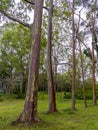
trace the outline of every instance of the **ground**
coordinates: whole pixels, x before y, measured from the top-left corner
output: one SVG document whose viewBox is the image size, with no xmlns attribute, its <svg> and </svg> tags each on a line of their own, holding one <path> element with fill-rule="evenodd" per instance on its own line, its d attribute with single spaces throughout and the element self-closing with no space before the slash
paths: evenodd
<svg viewBox="0 0 98 130">
<path fill-rule="evenodd" d="M 18 116 L 22 110 L 23 109 L 24 99 L 17 99 L 7 96 L 0 100 L 0 130 L 98 130 L 98 106 L 92 106 L 92 101 L 90 100 L 88 100 L 88 108 L 85 109 L 83 106 L 83 101 L 81 100 L 77 100 L 76 102 L 76 106 L 77 110 L 74 111 L 70 110 L 71 102 L 71 100 L 70 99 L 66 100 L 60 99 L 60 95 L 58 95 L 57 100 L 57 107 L 59 111 L 58 113 L 52 114 L 46 114 L 48 108 L 47 95 L 43 101 L 40 96 L 38 103 L 38 107 L 39 117 L 41 118 L 41 122 L 36 124 L 32 124 L 32 125 L 29 129 L 26 125 L 25 128 L 23 125 L 15 126 L 11 126 L 11 122 L 15 120 Z"/>
</svg>

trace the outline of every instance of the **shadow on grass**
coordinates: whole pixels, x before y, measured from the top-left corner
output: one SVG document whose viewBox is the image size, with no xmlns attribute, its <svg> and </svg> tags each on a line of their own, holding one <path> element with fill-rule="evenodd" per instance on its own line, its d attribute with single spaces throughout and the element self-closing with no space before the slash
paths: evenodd
<svg viewBox="0 0 98 130">
<path fill-rule="evenodd" d="M 67 108 L 67 109 L 62 110 L 68 114 L 76 114 L 76 111 L 79 111 L 77 109 L 73 110 L 71 108 Z"/>
<path fill-rule="evenodd" d="M 57 129 L 57 123 L 53 122 L 51 122 L 51 123 L 47 121 L 48 122 L 44 121 L 41 120 L 39 123 L 33 123 L 29 125 L 25 123 L 25 124 L 20 123 L 22 124 L 20 124 L 11 126 L 12 129 L 15 130 L 40 130 L 38 129 L 43 130 L 49 130 L 47 129 L 51 130 L 49 129 L 53 130 L 51 129 L 53 128 Z"/>
</svg>

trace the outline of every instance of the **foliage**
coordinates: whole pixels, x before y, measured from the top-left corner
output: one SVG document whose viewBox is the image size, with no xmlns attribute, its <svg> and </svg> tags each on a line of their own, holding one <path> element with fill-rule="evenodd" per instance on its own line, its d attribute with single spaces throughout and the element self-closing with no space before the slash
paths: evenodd
<svg viewBox="0 0 98 130">
<path fill-rule="evenodd" d="M 94 42 L 94 49 L 96 50 L 97 56 L 98 58 L 98 41 L 96 31 L 94 34 L 95 39 Z"/>
<path fill-rule="evenodd" d="M 84 50 L 84 54 L 92 60 L 92 54 L 90 48 L 88 48 Z"/>
<path fill-rule="evenodd" d="M 0 75 L 2 79 L 2 83 L 4 80 L 7 84 L 7 86 L 11 87 L 12 90 L 17 86 L 20 84 L 20 80 L 22 80 L 23 84 L 27 79 L 27 74 L 28 68 L 29 56 L 30 40 L 30 34 L 28 29 L 20 25 L 11 23 L 7 25 L 5 30 L 4 31 L 0 40 L 1 51 L 0 60 L 1 69 L 0 70 Z"/>
<path fill-rule="evenodd" d="M 4 101 L 3 100 L 1 94 L 0 97 L 0 102 Z"/>
<path fill-rule="evenodd" d="M 91 79 L 87 79 L 85 82 L 86 88 L 86 98 L 87 100 L 91 100 L 92 98 L 92 80 Z M 83 86 L 82 85 L 78 88 L 76 88 L 76 99 L 83 100 Z M 72 97 L 71 92 L 64 92 L 64 97 L 62 98 L 67 99 L 71 99 L 71 95 Z M 96 93 L 98 93 L 98 84 L 96 84 Z M 97 94 L 97 98 L 98 100 L 98 96 Z"/>
<path fill-rule="evenodd" d="M 12 23 L 8 24 L 5 24 L 5 26 L 2 35 L 0 39 L 0 52 L 1 50 L 0 57 L 0 76 L 5 85 L 7 84 L 7 88 L 5 93 L 8 93 L 9 88 L 11 91 L 11 93 L 13 93 L 17 95 L 21 93 L 20 90 L 21 84 L 23 84 L 23 86 L 25 89 L 23 92 L 24 94 L 27 86 L 27 84 L 28 68 L 29 64 L 29 60 L 30 42 L 30 31 L 28 28 L 22 27 L 24 26 L 17 24 Z M 41 73 L 45 68 L 45 64 L 44 66 L 45 60 L 45 56 L 46 42 L 45 33 L 43 30 L 42 35 L 41 44 L 42 44 L 41 48 L 40 63 L 40 69 Z M 45 87 L 44 88 L 45 88 L 47 83 L 45 83 L 43 79 L 42 79 L 41 78 L 39 85 L 40 83 L 40 89 L 43 90 L 43 87 L 41 89 L 42 83 Z M 45 74 L 44 78 L 46 76 Z M 42 80 L 43 80 L 43 82 L 41 81 Z"/>
<path fill-rule="evenodd" d="M 0 8 L 2 8 L 4 10 L 10 9 L 9 8 L 14 6 L 15 2 L 14 0 L 7 0 L 3 1 L 5 0 L 0 0 Z"/>
<path fill-rule="evenodd" d="M 71 99 L 72 95 L 71 92 L 64 92 L 64 94 L 63 98 L 66 99 Z"/>
<path fill-rule="evenodd" d="M 17 93 L 16 98 L 19 99 L 25 99 L 26 94 L 25 96 L 25 94 Z"/>
</svg>

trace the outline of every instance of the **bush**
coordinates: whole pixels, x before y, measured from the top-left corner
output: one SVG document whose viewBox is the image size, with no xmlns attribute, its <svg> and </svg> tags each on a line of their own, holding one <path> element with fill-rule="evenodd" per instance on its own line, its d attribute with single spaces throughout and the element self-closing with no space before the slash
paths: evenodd
<svg viewBox="0 0 98 130">
<path fill-rule="evenodd" d="M 4 101 L 3 100 L 2 96 L 0 94 L 0 102 Z"/>
<path fill-rule="evenodd" d="M 76 91 L 76 99 L 82 100 L 83 98 L 83 89 L 82 88 L 78 88 Z"/>
<path fill-rule="evenodd" d="M 16 97 L 18 99 L 24 99 L 25 98 L 25 94 L 17 94 Z"/>
<path fill-rule="evenodd" d="M 62 98 L 67 99 L 71 99 L 72 96 L 70 92 L 64 92 L 64 97 Z"/>
<path fill-rule="evenodd" d="M 77 89 L 76 90 L 76 99 L 83 100 L 83 88 L 79 88 Z M 92 99 L 92 89 L 90 88 L 89 90 L 87 87 L 86 92 L 86 99 L 88 100 Z M 64 92 L 64 97 L 62 98 L 67 99 L 71 99 L 72 97 L 72 96 L 71 92 Z M 98 94 L 98 89 L 96 89 L 96 93 L 97 95 L 96 94 L 97 98 L 98 100 L 98 96 L 97 92 Z"/>
</svg>

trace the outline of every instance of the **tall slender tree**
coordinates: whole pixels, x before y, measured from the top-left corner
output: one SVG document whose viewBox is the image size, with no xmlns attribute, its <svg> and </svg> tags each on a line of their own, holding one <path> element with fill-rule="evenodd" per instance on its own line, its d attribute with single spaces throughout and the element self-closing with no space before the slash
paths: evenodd
<svg viewBox="0 0 98 130">
<path fill-rule="evenodd" d="M 37 83 L 38 79 L 39 61 L 40 51 L 40 44 L 41 30 L 42 16 L 43 0 L 35 0 L 34 15 L 34 25 L 33 23 L 31 30 L 32 28 L 32 41 L 30 57 L 30 63 L 29 70 L 28 83 L 26 97 L 23 111 L 20 115 L 16 121 L 16 123 L 26 122 L 27 123 L 38 122 L 41 120 L 38 118 L 37 105 L 37 97 L 38 87 Z"/>
<path fill-rule="evenodd" d="M 75 32 L 75 28 L 74 15 L 74 7 L 75 1 L 73 0 L 72 11 L 72 64 L 73 62 L 72 71 L 72 108 L 74 111 L 75 107 L 75 90 L 76 82 L 75 84 L 76 76 L 76 67 L 75 58 L 76 60 L 75 54 L 75 50 L 76 46 L 75 41 L 76 43 Z"/>
<path fill-rule="evenodd" d="M 84 69 L 83 56 L 81 47 L 81 43 L 80 38 L 81 40 L 80 36 L 82 35 L 79 35 L 80 31 L 80 20 L 81 12 L 83 8 L 79 11 L 79 18 L 77 30 L 77 34 L 75 35 L 77 35 L 77 39 L 79 43 L 80 59 L 81 64 L 82 78 L 83 82 L 82 80 L 83 90 L 83 94 L 84 104 L 84 108 L 88 107 L 87 106 L 86 95 L 86 88 L 84 76 Z"/>
<path fill-rule="evenodd" d="M 92 14 L 92 26 L 91 30 L 92 34 L 92 80 L 93 94 L 93 105 L 96 105 L 96 85 L 95 72 L 95 60 L 94 49 L 94 45 L 95 39 L 94 41 L 95 35 L 94 37 L 95 31 L 95 24 L 96 10 L 96 2 L 98 1 L 95 0 L 93 8 L 94 8 L 94 12 Z"/>
<path fill-rule="evenodd" d="M 53 9 L 53 0 L 49 0 L 50 7 L 49 7 L 48 22 L 48 35 L 47 50 L 47 74 L 48 88 L 48 101 L 49 99 L 48 113 L 52 113 L 57 111 L 56 104 L 55 90 L 54 85 L 53 75 L 52 66 L 52 55 L 51 57 L 52 53 L 51 55 L 52 45 L 52 23 Z"/>
<path fill-rule="evenodd" d="M 82 80 L 83 88 L 83 94 L 84 104 L 84 108 L 88 107 L 87 106 L 86 95 L 86 89 L 84 76 L 84 69 L 83 65 L 84 67 L 83 62 L 83 57 L 81 47 L 80 41 L 79 40 L 79 45 L 80 53 L 81 65 L 82 77 L 83 82 Z"/>
</svg>

